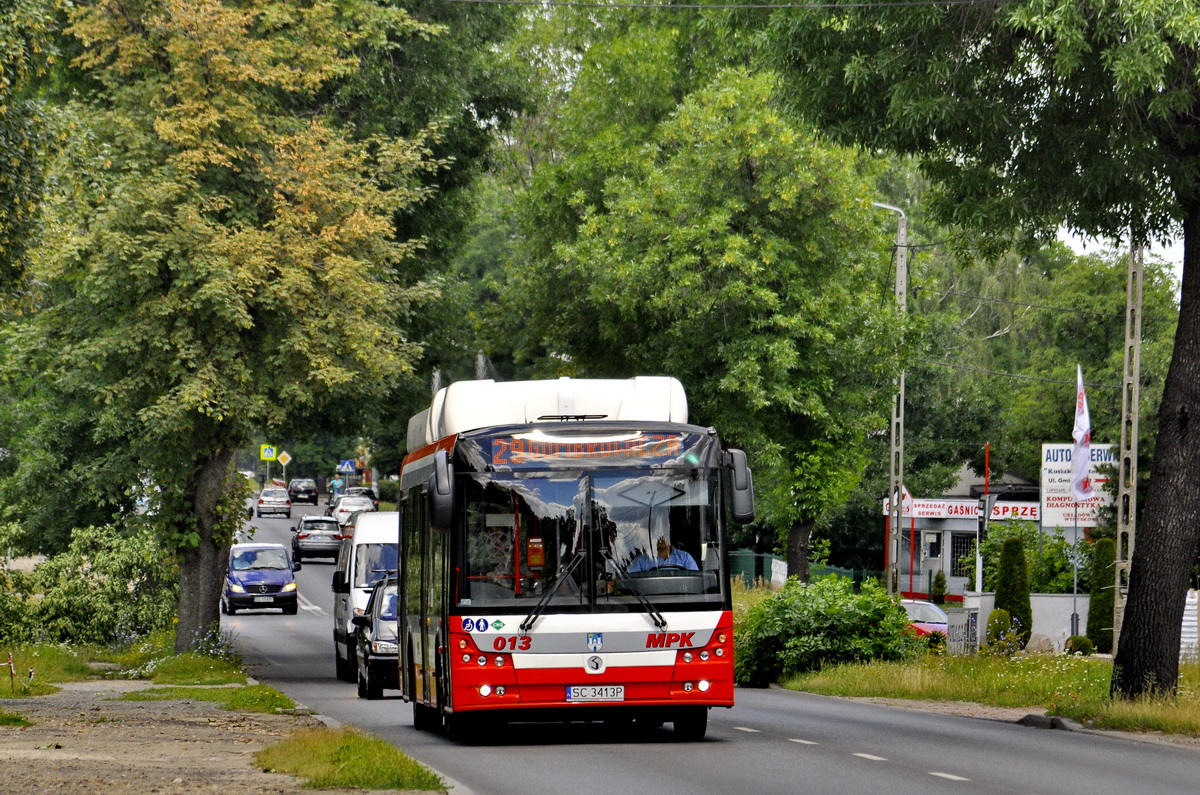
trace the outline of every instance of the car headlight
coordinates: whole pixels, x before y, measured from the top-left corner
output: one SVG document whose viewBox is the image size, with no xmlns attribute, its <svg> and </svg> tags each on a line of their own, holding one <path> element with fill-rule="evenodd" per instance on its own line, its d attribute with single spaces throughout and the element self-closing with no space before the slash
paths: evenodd
<svg viewBox="0 0 1200 795">
<path fill-rule="evenodd" d="M 376 640 L 371 643 L 372 652 L 376 654 L 398 654 L 398 644 L 393 642 Z"/>
<path fill-rule="evenodd" d="M 294 581 L 290 582 L 283 586 L 282 592 L 291 592 L 297 590 L 297 585 Z"/>
<path fill-rule="evenodd" d="M 229 590 L 234 593 L 245 593 L 244 587 L 239 584 L 235 583 L 229 583 Z"/>
</svg>

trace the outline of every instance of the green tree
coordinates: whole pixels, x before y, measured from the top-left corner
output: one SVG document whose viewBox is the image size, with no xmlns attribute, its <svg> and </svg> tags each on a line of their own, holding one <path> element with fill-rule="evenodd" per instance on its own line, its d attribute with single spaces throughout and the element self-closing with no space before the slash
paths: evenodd
<svg viewBox="0 0 1200 795">
<path fill-rule="evenodd" d="M 1116 544 L 1113 539 L 1101 538 L 1094 543 L 1091 565 L 1091 584 L 1089 600 L 1089 611 L 1086 632 L 1087 637 L 1093 642 L 1096 651 L 1103 653 L 1111 653 L 1113 645 L 1113 636 Z"/>
<path fill-rule="evenodd" d="M 48 110 L 32 95 L 29 82 L 44 70 L 53 52 L 50 40 L 60 0 L 10 0 L 0 11 L 0 288 L 8 287 L 23 275 L 25 264 L 25 254 L 34 235 L 34 221 L 41 196 L 45 164 L 44 152 L 50 132 L 47 122 Z"/>
<path fill-rule="evenodd" d="M 504 309 L 524 316 L 529 335 L 557 355 L 548 365 L 596 376 L 663 373 L 678 377 L 687 387 L 693 420 L 718 426 L 727 438 L 751 450 L 761 511 L 786 547 L 790 573 L 806 579 L 809 540 L 815 522 L 844 499 L 857 482 L 865 463 L 862 443 L 867 433 L 886 424 L 882 414 L 898 345 L 897 322 L 875 287 L 886 266 L 880 215 L 869 208 L 874 164 L 853 151 L 827 145 L 805 129 L 786 121 L 769 103 L 774 78 L 731 69 L 688 98 L 655 131 L 649 144 L 621 155 L 621 168 L 608 176 L 598 205 L 580 197 L 580 226 L 564 231 L 551 256 L 511 273 Z"/>
<path fill-rule="evenodd" d="M 229 542 L 239 520 L 243 479 L 233 474 L 234 454 L 261 430 L 284 437 L 336 415 L 347 397 L 368 408 L 409 368 L 418 350 L 399 333 L 405 311 L 428 292 L 398 282 L 395 267 L 414 252 L 414 243 L 392 239 L 392 217 L 430 195 L 416 177 L 435 165 L 424 146 L 380 135 L 358 141 L 327 121 L 315 96 L 325 85 L 357 68 L 356 48 L 432 31 L 398 10 L 369 3 L 269 2 L 250 5 L 222 0 L 142 0 L 118 5 L 81 3 L 69 10 L 70 32 L 82 48 L 75 65 L 103 87 L 93 100 L 69 109 L 79 126 L 60 171 L 63 191 L 56 199 L 53 244 L 40 253 L 40 310 L 8 329 L 5 368 L 36 399 L 76 416 L 95 477 L 135 485 L 141 477 L 159 490 L 154 514 L 170 547 L 181 555 L 177 649 L 186 648 L 218 619 L 218 595 Z M 51 414 L 26 432 L 58 450 L 64 441 Z"/>
<path fill-rule="evenodd" d="M 1018 538 L 1008 538 L 1002 544 L 995 593 L 995 609 L 1007 612 L 1016 626 L 1022 648 L 1029 641 L 1032 627 L 1032 611 L 1024 548 Z"/>
<path fill-rule="evenodd" d="M 769 49 L 793 108 L 840 136 L 876 148 L 922 156 L 924 169 L 939 187 L 936 208 L 950 224 L 985 233 L 981 241 L 1002 247 L 1015 223 L 1046 239 L 1062 224 L 1085 234 L 1144 241 L 1167 238 L 1182 223 L 1184 246 L 1184 277 L 1174 354 L 1163 392 L 1151 482 L 1132 564 L 1129 595 L 1113 681 L 1113 694 L 1174 693 L 1177 684 L 1180 623 L 1189 574 L 1200 538 L 1200 493 L 1193 489 L 1200 463 L 1191 453 L 1190 416 L 1200 411 L 1200 400 L 1192 386 L 1200 381 L 1200 262 L 1200 171 L 1195 141 L 1200 130 L 1199 20 L 1189 5 L 1105 2 L 1085 6 L 1071 0 L 1031 0 L 1018 3 L 876 8 L 839 7 L 806 13 L 776 12 L 765 23 Z"/>
</svg>

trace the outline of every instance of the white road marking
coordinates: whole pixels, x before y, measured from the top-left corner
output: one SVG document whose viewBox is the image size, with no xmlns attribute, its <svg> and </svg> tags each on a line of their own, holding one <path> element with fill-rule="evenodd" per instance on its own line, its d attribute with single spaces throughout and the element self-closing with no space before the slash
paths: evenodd
<svg viewBox="0 0 1200 795">
<path fill-rule="evenodd" d="M 301 608 L 305 610 L 314 611 L 319 613 L 323 613 L 323 609 L 305 598 L 302 594 L 298 594 L 298 601 Z"/>
<path fill-rule="evenodd" d="M 852 755 L 869 760 L 876 761 L 889 761 L 885 758 L 865 753 L 855 753 Z"/>
<path fill-rule="evenodd" d="M 749 733 L 760 733 L 760 730 L 755 729 L 747 727 L 737 726 L 739 727 L 733 727 L 737 730 Z"/>
<path fill-rule="evenodd" d="M 967 778 L 942 772 L 930 771 L 929 775 L 955 781 L 971 781 Z"/>
<path fill-rule="evenodd" d="M 792 742 L 805 745 L 818 745 L 819 743 L 812 741 L 803 739 L 793 738 L 789 738 L 789 741 Z"/>
</svg>

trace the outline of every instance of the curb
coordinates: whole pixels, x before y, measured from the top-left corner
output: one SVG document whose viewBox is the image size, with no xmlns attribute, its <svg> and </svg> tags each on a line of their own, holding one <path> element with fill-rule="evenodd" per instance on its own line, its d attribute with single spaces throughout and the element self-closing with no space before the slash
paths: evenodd
<svg viewBox="0 0 1200 795">
<path fill-rule="evenodd" d="M 1042 729 L 1053 729 L 1071 731 L 1082 731 L 1085 727 L 1075 721 L 1064 717 L 1044 715 L 1030 714 L 1016 721 L 1017 725 Z"/>
</svg>

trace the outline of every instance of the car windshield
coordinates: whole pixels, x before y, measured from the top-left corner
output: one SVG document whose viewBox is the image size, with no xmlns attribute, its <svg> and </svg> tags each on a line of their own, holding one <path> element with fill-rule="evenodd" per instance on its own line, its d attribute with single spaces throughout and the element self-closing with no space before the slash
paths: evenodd
<svg viewBox="0 0 1200 795">
<path fill-rule="evenodd" d="M 261 496 L 265 498 L 286 498 L 287 494 L 285 490 L 281 489 L 267 489 L 262 491 Z"/>
<path fill-rule="evenodd" d="M 239 571 L 243 570 L 258 569 L 285 570 L 289 568 L 287 556 L 285 550 L 281 548 L 266 548 L 262 549 L 237 550 L 233 553 L 232 562 L 232 568 Z"/>
<path fill-rule="evenodd" d="M 315 482 L 311 480 L 297 480 L 292 483 L 294 488 L 315 488 Z"/>
<path fill-rule="evenodd" d="M 397 544 L 378 543 L 376 544 L 363 544 L 355 546 L 355 587 L 364 588 L 369 588 L 381 579 L 397 572 Z"/>
<path fill-rule="evenodd" d="M 305 520 L 302 524 L 302 529 L 311 530 L 336 530 L 336 522 L 331 518 L 323 518 L 321 519 L 311 519 Z"/>
<path fill-rule="evenodd" d="M 940 609 L 933 605 L 917 603 L 906 603 L 903 605 L 911 620 L 916 621 L 930 623 L 947 623 L 947 617 Z"/>
<path fill-rule="evenodd" d="M 379 618 L 386 620 L 397 620 L 397 590 L 395 585 L 386 587 L 381 596 L 382 601 L 379 613 Z"/>
<path fill-rule="evenodd" d="M 351 511 L 372 509 L 374 506 L 372 501 L 366 498 L 358 497 L 347 497 L 338 502 L 338 511 Z"/>
</svg>

